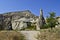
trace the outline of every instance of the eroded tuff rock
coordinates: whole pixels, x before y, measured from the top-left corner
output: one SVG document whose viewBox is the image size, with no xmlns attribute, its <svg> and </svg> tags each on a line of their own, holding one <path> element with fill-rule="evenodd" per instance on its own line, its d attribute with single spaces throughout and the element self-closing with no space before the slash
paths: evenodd
<svg viewBox="0 0 60 40">
<path fill-rule="evenodd" d="M 0 29 L 6 29 L 4 30 L 9 29 L 9 30 L 13 28 L 11 28 L 12 23 L 11 22 L 17 19 L 24 18 L 22 17 L 31 18 L 35 18 L 33 19 L 37 20 L 35 19 L 39 17 L 33 14 L 28 10 L 24 10 L 26 11 L 21 11 L 11 12 L 0 14 Z"/>
</svg>

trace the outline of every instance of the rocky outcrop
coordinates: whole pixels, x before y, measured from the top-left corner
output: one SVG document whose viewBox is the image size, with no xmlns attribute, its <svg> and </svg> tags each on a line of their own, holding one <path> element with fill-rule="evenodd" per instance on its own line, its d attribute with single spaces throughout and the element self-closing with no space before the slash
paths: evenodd
<svg viewBox="0 0 60 40">
<path fill-rule="evenodd" d="M 11 26 L 13 21 L 16 20 L 17 20 L 24 17 L 27 18 L 32 18 L 36 20 L 36 18 L 37 18 L 39 17 L 33 14 L 28 10 L 24 10 L 26 11 L 21 11 L 11 12 L 0 14 L 0 28 L 2 29 L 6 29 L 4 30 L 9 29 L 9 30 L 12 29 Z"/>
<path fill-rule="evenodd" d="M 29 18 L 37 18 L 37 16 L 33 14 L 28 10 L 24 10 L 26 11 L 20 11 L 12 12 L 4 13 L 3 15 L 7 17 L 10 16 L 12 16 L 12 20 L 19 19 L 24 17 Z"/>
<path fill-rule="evenodd" d="M 60 16 L 56 17 L 58 26 L 57 24 L 55 27 L 57 28 L 60 27 L 60 17 L 58 17 Z"/>
<path fill-rule="evenodd" d="M 34 24 L 31 22 L 35 19 L 31 18 L 24 18 L 26 17 L 15 20 L 12 22 L 12 26 L 13 30 L 20 30 L 25 29 L 32 26 L 31 24 Z"/>
<path fill-rule="evenodd" d="M 45 20 L 43 14 L 43 10 L 41 8 L 40 13 L 40 15 L 38 19 L 37 20 L 37 24 L 36 22 L 37 28 L 37 30 L 41 30 L 39 29 L 42 28 L 45 23 Z"/>
<path fill-rule="evenodd" d="M 45 23 L 45 20 L 43 14 L 43 10 L 41 8 L 40 13 L 40 18 L 39 16 L 40 24 L 40 28 L 42 28 Z"/>
</svg>

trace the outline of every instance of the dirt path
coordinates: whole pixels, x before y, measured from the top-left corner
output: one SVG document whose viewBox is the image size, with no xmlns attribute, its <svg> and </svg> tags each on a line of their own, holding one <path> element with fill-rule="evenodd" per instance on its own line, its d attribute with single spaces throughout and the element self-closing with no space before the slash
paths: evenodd
<svg viewBox="0 0 60 40">
<path fill-rule="evenodd" d="M 37 40 L 36 37 L 38 36 L 36 35 L 41 33 L 38 31 L 21 31 L 21 33 L 25 35 L 27 39 L 28 40 Z"/>
</svg>

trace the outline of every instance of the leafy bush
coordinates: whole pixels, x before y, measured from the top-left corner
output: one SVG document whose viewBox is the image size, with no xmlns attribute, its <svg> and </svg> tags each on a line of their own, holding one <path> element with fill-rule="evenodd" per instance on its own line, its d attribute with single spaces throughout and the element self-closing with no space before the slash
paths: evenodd
<svg viewBox="0 0 60 40">
<path fill-rule="evenodd" d="M 57 19 L 55 17 L 55 13 L 54 12 L 50 12 L 49 15 L 49 17 L 48 15 L 46 21 L 47 21 L 45 25 L 44 23 L 44 28 L 49 28 L 50 26 L 52 30 L 53 26 L 54 28 L 56 24 L 57 26 L 56 22 L 57 24 Z"/>
<path fill-rule="evenodd" d="M 31 27 L 27 27 L 27 29 L 34 30 L 36 29 L 35 26 L 29 26 Z"/>
</svg>

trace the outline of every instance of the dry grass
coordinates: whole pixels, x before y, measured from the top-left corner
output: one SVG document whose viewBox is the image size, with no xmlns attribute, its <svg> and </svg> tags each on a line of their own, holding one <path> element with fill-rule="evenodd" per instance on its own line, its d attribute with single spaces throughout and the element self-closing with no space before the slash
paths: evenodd
<svg viewBox="0 0 60 40">
<path fill-rule="evenodd" d="M 20 32 L 10 31 L 1 31 L 0 34 L 0 40 L 25 40 L 24 35 L 23 36 Z"/>
<path fill-rule="evenodd" d="M 40 31 L 41 35 L 40 33 L 37 38 L 39 39 L 37 40 L 60 40 L 60 28 L 56 29 L 55 27 L 54 29 L 50 30 L 52 29 L 41 29 Z"/>
</svg>

